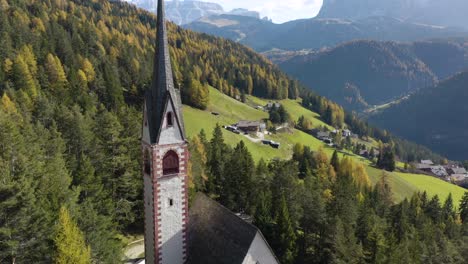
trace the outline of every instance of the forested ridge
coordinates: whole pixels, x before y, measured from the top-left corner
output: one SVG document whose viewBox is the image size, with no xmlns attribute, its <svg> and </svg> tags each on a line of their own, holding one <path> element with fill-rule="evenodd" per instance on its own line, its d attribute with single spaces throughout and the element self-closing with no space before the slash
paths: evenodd
<svg viewBox="0 0 468 264">
<path fill-rule="evenodd" d="M 122 256 L 122 232 L 142 232 L 142 190 L 140 141 L 143 91 L 150 83 L 153 64 L 156 17 L 127 4 L 116 2 L 81 0 L 66 1 L 0 0 L 0 259 L 1 263 L 48 263 L 56 261 L 66 263 L 120 263 Z M 176 84 L 181 87 L 185 103 L 202 108 L 206 100 L 206 85 L 211 85 L 232 96 L 244 93 L 275 99 L 295 98 L 301 90 L 297 82 L 289 79 L 272 64 L 250 50 L 232 42 L 183 30 L 170 24 L 170 40 Z M 229 150 L 222 158 L 217 156 L 225 150 L 223 145 L 205 148 L 211 159 L 197 152 L 203 153 L 202 145 L 194 139 L 191 147 L 193 154 L 191 191 L 205 191 L 231 208 L 247 210 L 253 214 L 260 214 L 258 205 L 236 205 L 235 201 L 248 201 L 238 192 L 243 188 L 224 190 L 225 177 L 212 181 L 222 176 L 225 169 L 221 162 L 217 171 L 214 160 L 237 160 L 242 163 L 239 168 L 253 167 L 251 161 L 240 158 L 249 152 L 240 144 L 232 155 Z M 300 214 L 291 213 L 293 225 L 289 226 L 286 212 L 291 205 L 301 208 L 288 198 L 276 197 L 283 205 L 282 229 L 300 232 L 298 221 L 302 219 Z M 294 180 L 294 186 L 303 184 L 303 178 L 315 169 L 303 162 L 302 177 L 297 179 L 294 170 L 283 173 Z M 342 108 L 321 97 L 325 109 L 336 110 L 334 122 L 342 122 L 344 117 Z M 252 170 L 246 169 L 242 175 L 244 187 L 252 188 L 251 176 Z M 275 245 L 282 259 L 289 252 L 280 245 Z M 334 195 L 330 184 L 323 195 Z M 295 242 L 293 252 L 287 259 L 297 258 Z M 262 227 L 267 237 L 272 237 L 272 233 Z M 268 225 L 275 223 L 267 219 Z"/>
<path fill-rule="evenodd" d="M 285 264 L 306 263 L 467 263 L 468 257 L 468 191 L 460 201 L 454 201 L 451 195 L 447 197 L 429 197 L 426 192 L 416 194 L 399 202 L 395 202 L 389 182 L 389 176 L 385 171 L 379 181 L 373 187 L 363 164 L 357 163 L 348 157 L 339 158 L 337 151 L 329 158 L 322 149 L 313 152 L 309 147 L 299 144 L 295 145 L 292 160 L 273 160 L 269 162 L 262 160 L 255 166 L 252 157 L 242 141 L 234 149 L 225 144 L 221 128 L 217 126 L 209 142 L 204 131 L 193 138 L 190 148 L 193 163 L 198 165 L 192 167 L 192 190 L 205 192 L 233 211 L 241 211 L 254 216 L 254 223 L 263 233 L 281 262 Z"/>
<path fill-rule="evenodd" d="M 384 104 L 416 91 L 431 86 L 444 79 L 468 68 L 468 51 L 467 40 L 462 38 L 458 39 L 455 38 L 412 42 L 414 43 L 385 42 L 362 40 L 351 41 L 323 51 L 304 55 L 300 54 L 279 63 L 282 69 L 319 93 L 334 101 L 349 110 L 362 111 L 376 105 Z"/>
<path fill-rule="evenodd" d="M 462 72 L 452 77 L 445 80 L 432 87 L 420 91 L 416 93 L 400 103 L 390 107 L 370 117 L 370 122 L 390 130 L 396 134 L 418 143 L 429 147 L 453 159 L 462 160 L 468 160 L 467 149 L 467 138 L 468 124 L 465 119 L 468 112 L 466 105 L 468 97 L 468 72 Z M 430 116 L 430 123 L 426 120 Z"/>
</svg>

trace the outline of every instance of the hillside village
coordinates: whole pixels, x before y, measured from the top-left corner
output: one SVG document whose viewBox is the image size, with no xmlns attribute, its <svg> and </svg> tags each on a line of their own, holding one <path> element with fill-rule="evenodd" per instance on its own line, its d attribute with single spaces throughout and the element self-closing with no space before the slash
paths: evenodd
<svg viewBox="0 0 468 264">
<path fill-rule="evenodd" d="M 328 147 L 341 151 L 346 148 L 356 155 L 369 160 L 370 162 L 375 163 L 380 156 L 381 150 L 378 145 L 373 144 L 367 138 L 363 141 L 363 137 L 346 128 L 342 129 L 330 128 L 326 126 L 322 126 L 304 130 L 307 133 L 313 136 L 324 143 Z M 288 133 L 290 128 L 299 128 L 295 125 L 296 121 L 292 121 L 280 124 L 272 124 L 268 118 L 258 120 L 240 120 L 236 123 L 222 126 L 228 131 L 241 136 L 254 143 L 268 145 L 276 149 L 280 149 L 281 143 L 268 139 L 269 135 L 280 133 Z M 466 169 L 455 162 L 450 162 L 446 165 L 435 164 L 430 160 L 422 160 L 419 162 L 411 162 L 408 164 L 403 164 L 395 169 L 404 172 L 408 172 L 436 177 L 447 182 L 462 186 L 466 186 L 468 182 L 468 173 Z M 266 105 L 251 105 L 255 109 L 266 112 L 282 107 L 280 102 L 269 101 Z M 211 113 L 215 115 L 219 115 L 219 113 Z M 236 100 L 241 101 L 239 96 Z"/>
<path fill-rule="evenodd" d="M 456 163 L 452 162 L 447 162 L 449 163 L 444 165 L 440 164 L 436 164 L 431 160 L 422 160 L 419 162 L 410 164 L 410 169 L 417 172 L 437 177 L 448 182 L 451 182 L 455 184 L 463 186 L 467 186 L 468 182 L 468 171 L 463 167 Z"/>
</svg>

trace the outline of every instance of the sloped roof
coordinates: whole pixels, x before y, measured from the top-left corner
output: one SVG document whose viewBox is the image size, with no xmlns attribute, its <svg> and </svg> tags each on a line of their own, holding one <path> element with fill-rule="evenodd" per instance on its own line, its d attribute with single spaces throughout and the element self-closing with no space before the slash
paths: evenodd
<svg viewBox="0 0 468 264">
<path fill-rule="evenodd" d="M 465 168 L 459 167 L 454 167 L 456 168 L 451 168 L 451 170 L 452 170 L 454 174 L 466 174 L 467 172 Z"/>
<path fill-rule="evenodd" d="M 264 124 L 263 122 L 259 121 L 254 121 L 242 120 L 237 123 L 238 128 L 239 127 L 258 127 L 262 125 L 263 124 Z"/>
<path fill-rule="evenodd" d="M 198 193 L 191 207 L 189 215 L 188 236 L 188 263 L 193 264 L 237 264 L 242 263 L 258 231 L 256 227 L 246 222 L 237 216 L 232 212 L 203 194 Z"/>
</svg>

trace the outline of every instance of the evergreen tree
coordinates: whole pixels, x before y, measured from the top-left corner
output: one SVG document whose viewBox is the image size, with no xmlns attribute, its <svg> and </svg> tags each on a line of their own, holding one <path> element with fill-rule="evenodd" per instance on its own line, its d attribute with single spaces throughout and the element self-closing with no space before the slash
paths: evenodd
<svg viewBox="0 0 468 264">
<path fill-rule="evenodd" d="M 30 69 L 22 55 L 18 55 L 14 62 L 13 70 L 13 74 L 15 82 L 15 87 L 18 89 L 22 89 L 29 97 L 33 99 L 37 97 L 39 92 L 38 90 L 37 83 Z"/>
<path fill-rule="evenodd" d="M 334 171 L 339 171 L 339 163 L 340 163 L 337 150 L 334 150 L 330 163 L 333 167 L 336 170 Z"/>
<path fill-rule="evenodd" d="M 213 135 L 210 144 L 209 153 L 207 163 L 208 174 L 207 191 L 213 196 L 218 198 L 221 193 L 223 188 L 222 184 L 224 180 L 224 168 L 225 162 L 229 154 L 227 146 L 225 145 L 223 136 L 221 128 L 219 124 L 217 124 L 213 132 Z"/>
<path fill-rule="evenodd" d="M 221 203 L 236 212 L 242 212 L 252 213 L 254 206 L 252 202 L 253 192 L 253 175 L 255 167 L 252 156 L 242 140 L 234 149 L 229 160 L 225 166 L 224 178 L 222 183 L 223 189 L 221 193 Z"/>
<path fill-rule="evenodd" d="M 388 147 L 381 150 L 377 163 L 377 166 L 381 169 L 383 169 L 391 172 L 395 170 L 396 167 L 395 162 L 395 156 L 393 151 Z"/>
<path fill-rule="evenodd" d="M 76 263 L 77 264 L 86 264 L 91 263 L 91 249 L 86 244 L 84 239 L 83 234 L 78 227 L 71 217 L 68 211 L 64 206 L 60 210 L 59 220 L 57 230 L 57 235 L 55 239 L 55 245 L 57 248 L 57 254 L 55 258 L 55 263 L 62 264 Z"/>
<path fill-rule="evenodd" d="M 275 221 L 276 221 L 275 232 L 275 238 L 273 242 L 274 243 L 275 251 L 279 256 L 281 263 L 289 264 L 293 263 L 296 255 L 296 236 L 293 224 L 291 221 L 286 203 L 286 200 L 283 193 L 281 197 L 276 214 Z"/>
<path fill-rule="evenodd" d="M 463 195 L 461 202 L 460 200 L 460 204 L 459 208 L 461 220 L 464 222 L 462 223 L 468 223 L 468 192 L 465 192 L 464 197 Z"/>
<path fill-rule="evenodd" d="M 274 224 L 271 212 L 272 212 L 271 197 L 268 192 L 260 192 L 256 201 L 256 208 L 254 216 L 254 223 L 264 235 L 268 241 L 273 241 L 274 237 L 272 237 L 273 233 L 273 224 Z"/>
</svg>

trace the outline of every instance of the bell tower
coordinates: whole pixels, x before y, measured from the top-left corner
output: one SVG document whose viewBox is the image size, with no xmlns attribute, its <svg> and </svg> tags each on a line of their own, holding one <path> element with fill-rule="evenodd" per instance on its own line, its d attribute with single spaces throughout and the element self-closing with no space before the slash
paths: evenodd
<svg viewBox="0 0 468 264">
<path fill-rule="evenodd" d="M 157 19 L 157 31 L 152 85 L 145 95 L 144 114 L 142 134 L 142 146 L 144 189 L 145 235 L 145 264 L 181 264 L 186 262 L 186 231 L 188 219 L 187 164 L 189 156 L 182 115 L 180 91 L 174 88 L 172 70 L 168 43 L 163 0 L 158 0 Z"/>
</svg>

